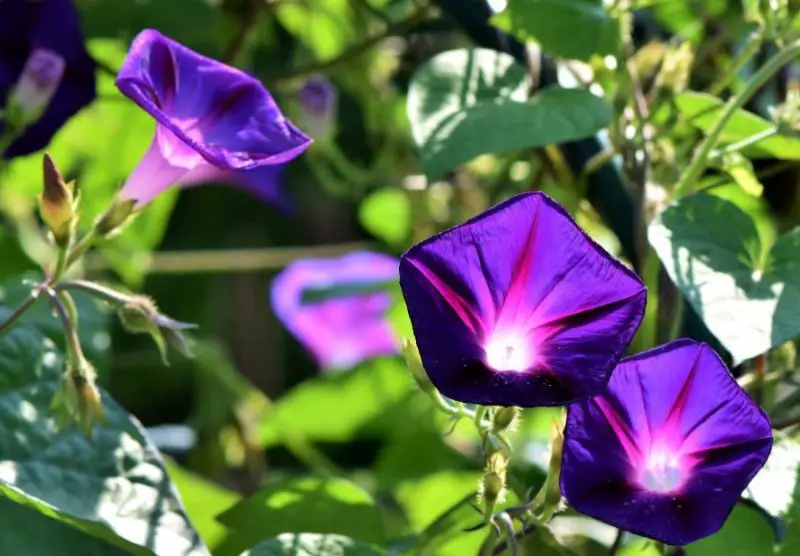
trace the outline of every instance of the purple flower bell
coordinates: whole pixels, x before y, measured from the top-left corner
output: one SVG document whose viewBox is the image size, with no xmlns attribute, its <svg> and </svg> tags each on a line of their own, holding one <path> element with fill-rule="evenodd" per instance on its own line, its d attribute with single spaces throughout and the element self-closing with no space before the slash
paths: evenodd
<svg viewBox="0 0 800 556">
<path fill-rule="evenodd" d="M 199 54 L 153 30 L 144 30 L 135 38 L 117 79 L 118 89 L 148 112 L 158 123 L 151 145 L 139 164 L 129 177 L 120 194 L 120 200 L 134 200 L 137 206 L 145 205 L 172 185 L 189 186 L 210 181 L 225 181 L 241 186 L 262 199 L 275 202 L 280 198 L 278 178 L 281 165 L 295 158 L 309 147 L 311 140 L 284 117 L 271 95 L 259 81 L 239 70 Z"/>
<path fill-rule="evenodd" d="M 715 352 L 708 346 L 684 338 L 622 361 L 613 374 L 605 393 L 568 407 L 561 475 L 561 489 L 569 504 L 578 511 L 622 529 L 672 545 L 684 545 L 714 533 L 721 528 L 743 491 L 767 460 L 773 441 L 769 418 L 736 382 Z"/>
<path fill-rule="evenodd" d="M 274 313 L 312 354 L 320 365 L 328 369 L 348 369 L 368 358 L 398 354 L 399 348 L 386 315 L 391 305 L 391 295 L 386 291 L 370 289 L 370 285 L 380 285 L 397 279 L 398 260 L 390 256 L 366 252 L 357 252 L 335 259 L 307 259 L 294 262 L 275 278 L 271 286 L 271 301 Z M 304 294 L 311 289 L 341 288 L 342 293 L 319 300 L 304 300 Z"/>
<path fill-rule="evenodd" d="M 602 392 L 613 369 L 633 337 L 643 317 L 647 291 L 636 275 L 595 244 L 572 220 L 564 208 L 542 193 L 526 193 L 510 198 L 473 219 L 413 246 L 400 259 L 400 280 L 423 364 L 433 384 L 446 396 L 467 403 L 522 406 L 561 405 Z"/>
<path fill-rule="evenodd" d="M 322 75 L 313 75 L 308 78 L 298 91 L 297 96 L 301 109 L 300 126 L 316 139 L 328 136 L 332 130 L 335 118 L 338 99 L 338 91 L 331 81 Z"/>
<path fill-rule="evenodd" d="M 4 103 L 13 124 L 22 127 L 22 132 L 15 136 L 3 155 L 10 158 L 31 153 L 45 147 L 59 128 L 71 117 L 96 97 L 95 65 L 85 48 L 78 15 L 71 0 L 1 0 L 0 5 L 0 103 Z M 0 136 L 9 131 L 4 123 L 0 118 Z"/>
</svg>

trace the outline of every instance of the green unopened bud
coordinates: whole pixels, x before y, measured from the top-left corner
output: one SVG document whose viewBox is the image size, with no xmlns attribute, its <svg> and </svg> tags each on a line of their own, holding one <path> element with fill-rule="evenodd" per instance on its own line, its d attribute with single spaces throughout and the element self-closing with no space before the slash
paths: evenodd
<svg viewBox="0 0 800 556">
<path fill-rule="evenodd" d="M 493 427 L 493 432 L 498 433 L 509 429 L 513 429 L 519 414 L 519 409 L 516 407 L 501 407 L 494 413 L 492 425 Z"/>
<path fill-rule="evenodd" d="M 106 422 L 100 393 L 97 387 L 95 371 L 87 361 L 83 360 L 78 368 L 69 368 L 63 377 L 60 387 L 51 403 L 51 410 L 56 412 L 58 425 L 62 428 L 72 422 L 78 423 L 86 436 L 90 437 L 95 421 Z"/>
<path fill-rule="evenodd" d="M 43 158 L 43 191 L 39 198 L 39 205 L 41 217 L 51 232 L 55 242 L 58 246 L 64 248 L 68 246 L 72 239 L 75 227 L 76 205 L 74 193 L 74 182 L 66 183 L 52 157 L 46 153 Z"/>
<path fill-rule="evenodd" d="M 189 340 L 184 333 L 185 330 L 196 328 L 196 325 L 178 321 L 160 313 L 154 301 L 146 296 L 132 296 L 118 307 L 118 315 L 123 326 L 131 333 L 145 333 L 149 334 L 157 346 L 165 364 L 169 365 L 168 354 L 168 348 L 171 347 L 187 357 L 192 357 Z"/>
<path fill-rule="evenodd" d="M 415 341 L 410 338 L 403 338 L 403 349 L 408 369 L 420 389 L 428 394 L 432 393 L 435 389 L 428 376 L 421 361 L 421 357 Z"/>
<path fill-rule="evenodd" d="M 492 514 L 497 503 L 501 503 L 504 499 L 506 488 L 506 477 L 508 462 L 507 457 L 499 450 L 492 453 L 487 459 L 485 470 L 484 474 L 479 485 L 479 494 L 484 503 L 485 517 L 488 519 Z"/>
<path fill-rule="evenodd" d="M 129 223 L 135 214 L 134 208 L 136 204 L 136 200 L 125 200 L 123 201 L 115 200 L 109 208 L 96 222 L 94 229 L 98 236 L 103 237 L 113 236 L 121 231 L 127 223 Z"/>
</svg>

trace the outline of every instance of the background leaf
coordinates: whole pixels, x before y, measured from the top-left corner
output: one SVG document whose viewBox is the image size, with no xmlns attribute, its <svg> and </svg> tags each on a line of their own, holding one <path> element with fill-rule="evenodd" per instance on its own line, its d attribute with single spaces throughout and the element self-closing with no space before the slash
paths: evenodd
<svg viewBox="0 0 800 556">
<path fill-rule="evenodd" d="M 242 556 L 381 556 L 386 552 L 370 545 L 354 541 L 346 537 L 338 535 L 296 534 L 284 534 L 276 538 L 262 542 L 242 554 Z"/>
<path fill-rule="evenodd" d="M 685 547 L 687 556 L 751 556 L 762 555 L 766 556 L 773 553 L 773 547 L 775 540 L 774 533 L 762 516 L 755 509 L 739 504 L 734 509 L 732 513 L 720 531 L 706 538 Z"/>
</svg>

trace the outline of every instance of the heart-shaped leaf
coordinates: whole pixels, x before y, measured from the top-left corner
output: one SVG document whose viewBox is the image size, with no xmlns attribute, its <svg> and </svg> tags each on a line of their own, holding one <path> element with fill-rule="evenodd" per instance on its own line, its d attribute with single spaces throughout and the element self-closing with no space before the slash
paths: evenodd
<svg viewBox="0 0 800 556">
<path fill-rule="evenodd" d="M 605 101 L 587 91 L 554 87 L 544 89 L 527 102 L 529 79 L 523 68 L 509 55 L 486 49 L 461 49 L 441 53 L 430 60 L 414 75 L 409 89 L 407 109 L 414 139 L 419 148 L 422 165 L 429 179 L 435 179 L 482 154 L 499 153 L 525 148 L 535 148 L 590 136 L 610 122 L 613 112 Z"/>
<path fill-rule="evenodd" d="M 49 405 L 59 385 L 62 371 L 61 359 L 52 342 L 32 327 L 20 324 L 0 338 L 0 430 L 0 493 L 11 500 L 123 549 L 132 554 L 144 556 L 205 556 L 209 554 L 189 522 L 157 451 L 145 437 L 141 425 L 104 392 L 102 397 L 107 423 L 95 427 L 91 439 L 87 439 L 77 428 L 60 432 L 49 414 Z"/>
<path fill-rule="evenodd" d="M 697 194 L 685 198 L 666 209 L 649 228 L 649 239 L 669 275 L 710 330 L 731 354 L 735 364 L 763 353 L 796 337 L 800 332 L 800 320 L 796 317 L 800 311 L 800 229 L 783 235 L 769 248 L 764 244 L 752 219 L 734 204 L 716 196 Z"/>
</svg>

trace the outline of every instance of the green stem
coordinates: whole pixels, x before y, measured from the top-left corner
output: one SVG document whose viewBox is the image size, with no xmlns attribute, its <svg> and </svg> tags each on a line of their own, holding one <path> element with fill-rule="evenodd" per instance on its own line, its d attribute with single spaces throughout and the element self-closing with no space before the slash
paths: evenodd
<svg viewBox="0 0 800 556">
<path fill-rule="evenodd" d="M 19 306 L 0 326 L 0 338 L 11 329 L 13 325 L 26 311 L 32 307 L 39 298 L 39 294 L 38 290 L 34 290 L 28 299 Z"/>
<path fill-rule="evenodd" d="M 715 159 L 721 157 L 727 154 L 735 153 L 766 139 L 778 134 L 779 132 L 779 127 L 774 127 L 762 131 L 735 143 L 733 143 L 717 151 L 711 152 L 709 159 Z"/>
<path fill-rule="evenodd" d="M 124 294 L 93 282 L 82 280 L 65 280 L 54 286 L 55 291 L 70 290 L 81 290 L 101 299 L 112 305 L 117 305 L 124 304 L 131 300 L 130 296 Z"/>
<path fill-rule="evenodd" d="M 708 89 L 707 93 L 716 97 L 725 90 L 741 69 L 751 58 L 757 54 L 761 46 L 763 40 L 761 28 L 753 33 L 745 46 L 737 55 L 731 63 L 731 67 L 720 76 Z"/>
<path fill-rule="evenodd" d="M 66 268 L 71 267 L 92 245 L 96 237 L 95 229 L 92 229 L 84 235 L 82 239 L 75 244 L 69 253 L 66 263 Z"/>
<path fill-rule="evenodd" d="M 674 198 L 678 198 L 688 193 L 702 173 L 708 160 L 709 156 L 719 140 L 720 136 L 726 125 L 736 112 L 744 106 L 767 81 L 785 65 L 800 55 L 800 41 L 793 43 L 775 55 L 752 76 L 747 82 L 741 93 L 730 99 L 709 133 L 697 150 L 689 166 L 682 176 L 673 193 Z"/>
<path fill-rule="evenodd" d="M 67 269 L 67 266 L 69 251 L 68 247 L 59 247 L 58 252 L 56 266 L 51 279 L 50 282 L 53 283 L 57 282 L 63 275 Z"/>
<path fill-rule="evenodd" d="M 71 371 L 80 373 L 85 359 L 83 354 L 77 327 L 77 312 L 75 308 L 74 302 L 71 297 L 67 292 L 58 292 L 48 288 L 47 292 L 56 315 L 61 322 L 65 335 L 67 347 L 67 353 Z"/>
</svg>

